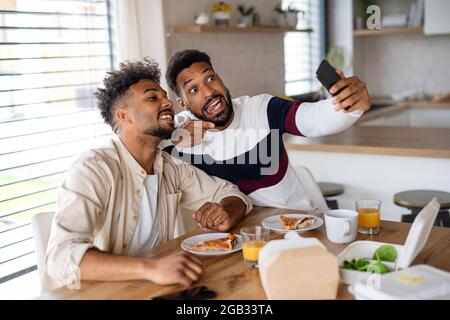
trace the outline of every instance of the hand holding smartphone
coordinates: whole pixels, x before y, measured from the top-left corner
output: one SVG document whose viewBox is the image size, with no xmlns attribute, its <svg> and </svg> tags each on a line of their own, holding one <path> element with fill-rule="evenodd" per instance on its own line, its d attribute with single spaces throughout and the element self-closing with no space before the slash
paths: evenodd
<svg viewBox="0 0 450 320">
<path fill-rule="evenodd" d="M 334 67 L 325 59 L 323 59 L 316 72 L 316 77 L 327 90 L 330 91 L 330 90 L 334 84 L 335 84 L 342 79 L 341 78 Z M 336 93 L 332 96 L 338 95 L 340 91 Z"/>
</svg>

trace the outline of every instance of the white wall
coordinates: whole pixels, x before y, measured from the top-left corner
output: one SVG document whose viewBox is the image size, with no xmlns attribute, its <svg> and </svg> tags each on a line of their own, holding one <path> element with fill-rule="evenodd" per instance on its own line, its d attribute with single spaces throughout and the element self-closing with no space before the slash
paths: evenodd
<svg viewBox="0 0 450 320">
<path fill-rule="evenodd" d="M 356 39 L 355 47 L 359 50 L 354 53 L 362 58 L 364 63 L 355 67 L 355 73 L 365 80 L 371 94 L 376 97 L 386 97 L 392 94 L 402 92 L 416 88 L 422 88 L 424 94 L 433 94 L 450 91 L 450 83 L 449 79 L 450 73 L 450 35 L 440 36 L 428 36 L 413 34 L 399 34 L 393 35 L 374 36 Z"/>
<path fill-rule="evenodd" d="M 391 97 L 392 94 L 404 92 L 413 89 L 428 95 L 450 91 L 450 84 L 448 80 L 450 73 L 450 35 L 432 36 L 427 36 L 419 34 L 398 34 L 363 37 L 353 37 L 352 32 L 354 22 L 352 4 L 352 0 L 329 0 L 329 33 L 330 45 L 344 47 L 347 55 L 345 59 L 352 59 L 353 65 L 353 73 L 365 81 L 369 89 L 370 94 L 374 97 Z M 382 14 L 408 12 L 411 1 L 397 0 L 381 0 L 377 2 L 381 5 Z M 443 7 L 446 17 L 448 14 Z"/>
<path fill-rule="evenodd" d="M 168 38 L 168 58 L 178 51 L 185 49 L 196 49 L 204 51 L 211 56 L 214 67 L 230 90 L 232 97 L 243 95 L 253 95 L 263 93 L 268 93 L 278 95 L 284 95 L 284 51 L 283 34 L 268 34 L 262 33 L 254 34 L 171 34 Z M 209 12 L 212 1 L 202 0 L 193 1 L 165 0 L 164 5 L 165 19 L 167 26 L 193 25 L 195 14 L 199 12 Z M 278 0 L 249 0 L 244 3 L 254 5 L 261 16 L 263 24 L 269 24 L 274 7 Z M 234 25 L 238 14 L 235 12 L 231 22 Z M 228 1 L 236 6 L 243 1 Z"/>
<path fill-rule="evenodd" d="M 355 73 L 365 80 L 371 94 L 375 97 L 389 97 L 394 94 L 416 89 L 419 95 L 422 92 L 429 95 L 450 91 L 450 84 L 448 80 L 450 73 L 450 35 L 432 36 L 427 36 L 419 34 L 394 34 L 380 36 L 354 37 Z M 382 11 L 382 15 L 400 13 L 408 13 L 412 1 L 396 0 L 379 0 Z M 448 16 L 446 8 L 442 7 L 443 12 Z"/>
<path fill-rule="evenodd" d="M 169 42 L 169 54 L 171 55 L 183 49 L 196 49 L 204 51 L 210 55 L 214 67 L 230 91 L 232 96 L 235 97 L 242 95 L 253 95 L 263 93 L 267 93 L 279 95 L 284 94 L 284 74 L 283 37 L 280 35 L 258 34 L 183 34 L 171 36 Z"/>
<path fill-rule="evenodd" d="M 440 159 L 375 155 L 318 152 L 298 151 L 289 151 L 289 159 L 293 165 L 303 165 L 310 169 L 317 181 L 324 181 L 340 183 L 345 186 L 345 193 L 341 196 L 337 197 L 340 208 L 354 209 L 354 201 L 358 199 L 369 198 L 379 199 L 383 202 L 381 211 L 382 219 L 387 220 L 400 221 L 401 215 L 410 213 L 407 209 L 398 206 L 393 203 L 393 195 L 398 192 L 413 189 L 430 189 L 450 192 L 450 159 Z"/>
</svg>

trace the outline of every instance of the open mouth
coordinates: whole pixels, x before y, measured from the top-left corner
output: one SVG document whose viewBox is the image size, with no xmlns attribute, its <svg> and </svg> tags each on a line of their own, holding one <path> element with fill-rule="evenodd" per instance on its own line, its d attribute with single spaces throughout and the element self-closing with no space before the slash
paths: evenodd
<svg viewBox="0 0 450 320">
<path fill-rule="evenodd" d="M 217 97 L 210 101 L 203 109 L 205 113 L 209 116 L 214 116 L 218 114 L 224 110 L 225 108 L 225 102 L 223 98 L 221 97 Z"/>
<path fill-rule="evenodd" d="M 158 118 L 162 120 L 171 121 L 173 121 L 174 117 L 174 115 L 172 111 L 170 110 L 167 110 L 160 112 Z"/>
</svg>

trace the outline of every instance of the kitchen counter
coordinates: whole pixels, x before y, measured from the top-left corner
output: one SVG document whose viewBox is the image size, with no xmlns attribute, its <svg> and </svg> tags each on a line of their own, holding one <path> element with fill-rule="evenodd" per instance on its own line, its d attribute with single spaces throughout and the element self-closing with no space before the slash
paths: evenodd
<svg viewBox="0 0 450 320">
<path fill-rule="evenodd" d="M 415 102 L 417 103 L 401 103 L 381 108 L 368 112 L 362 116 L 354 126 L 341 133 L 329 136 L 318 138 L 308 138 L 289 136 L 285 138 L 286 146 L 288 151 L 309 151 L 387 155 L 420 157 L 439 158 L 450 158 L 450 128 L 432 128 L 381 126 L 364 126 L 363 124 L 368 121 L 405 111 L 409 108 L 432 109 L 450 109 L 450 103 Z"/>
<path fill-rule="evenodd" d="M 450 109 L 450 102 L 411 102 L 393 103 L 391 104 L 387 102 L 381 101 L 380 100 L 380 104 L 384 104 L 387 106 L 371 111 L 371 110 L 363 115 L 358 122 L 359 123 L 367 121 L 385 116 L 392 115 L 397 113 L 402 112 L 408 109 L 416 108 L 421 109 Z"/>
</svg>

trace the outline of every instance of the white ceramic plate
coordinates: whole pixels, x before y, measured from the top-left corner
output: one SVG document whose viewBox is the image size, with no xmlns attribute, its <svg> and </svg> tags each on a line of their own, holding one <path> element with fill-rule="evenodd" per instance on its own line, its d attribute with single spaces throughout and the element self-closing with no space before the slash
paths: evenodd
<svg viewBox="0 0 450 320">
<path fill-rule="evenodd" d="M 293 230 L 285 230 L 282 225 L 281 222 L 280 215 L 279 215 L 268 217 L 262 221 L 262 226 L 278 232 L 283 232 L 283 233 L 291 231 L 295 231 L 300 232 L 308 231 L 319 228 L 323 225 L 323 220 L 320 218 L 316 216 L 305 214 L 283 214 L 287 217 L 298 218 L 302 218 L 306 217 L 311 216 L 315 218 L 315 224 L 309 227 L 300 228 Z"/>
<path fill-rule="evenodd" d="M 222 251 L 198 251 L 190 249 L 189 250 L 189 246 L 193 245 L 201 241 L 205 241 L 221 238 L 227 237 L 228 233 L 206 233 L 187 238 L 181 242 L 181 248 L 186 251 L 197 255 L 210 256 L 226 255 L 240 250 L 242 249 L 242 239 L 240 235 L 235 234 L 236 238 L 237 238 L 237 242 L 232 250 Z"/>
</svg>

